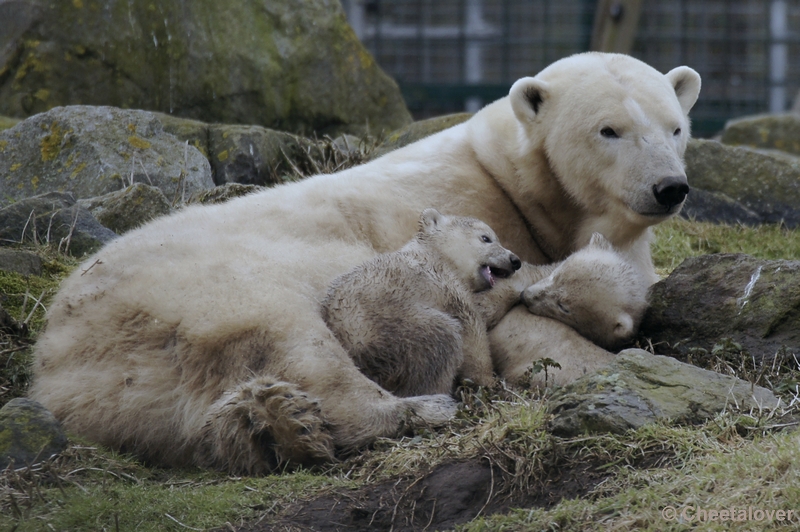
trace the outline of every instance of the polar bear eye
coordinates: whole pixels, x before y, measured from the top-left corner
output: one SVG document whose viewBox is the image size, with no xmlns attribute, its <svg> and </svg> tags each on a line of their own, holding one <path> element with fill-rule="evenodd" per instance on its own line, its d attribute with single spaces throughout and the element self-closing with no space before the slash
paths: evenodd
<svg viewBox="0 0 800 532">
<path fill-rule="evenodd" d="M 674 132 L 674 136 L 680 136 L 681 132 L 681 128 L 677 128 Z"/>
<path fill-rule="evenodd" d="M 600 132 L 603 137 L 610 138 L 619 138 L 619 137 L 615 130 L 610 127 L 604 127 Z"/>
<path fill-rule="evenodd" d="M 570 314 L 570 310 L 560 301 L 558 301 L 557 304 L 558 308 L 562 313 L 566 314 Z"/>
<path fill-rule="evenodd" d="M 482 234 L 481 239 L 484 243 L 490 243 L 492 242 L 491 238 L 485 235 L 483 235 Z"/>
</svg>

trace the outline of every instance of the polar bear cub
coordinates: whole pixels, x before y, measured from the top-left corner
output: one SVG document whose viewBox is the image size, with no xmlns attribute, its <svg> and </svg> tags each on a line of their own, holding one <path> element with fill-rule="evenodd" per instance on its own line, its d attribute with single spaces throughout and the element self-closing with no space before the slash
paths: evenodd
<svg viewBox="0 0 800 532">
<path fill-rule="evenodd" d="M 479 384 L 488 384 L 494 379 L 487 335 L 487 323 L 496 314 L 502 314 L 519 301 L 519 290 L 506 289 L 499 295 L 477 301 L 474 294 L 491 290 L 500 279 L 508 278 L 521 267 L 520 259 L 500 244 L 496 235 L 488 225 L 474 218 L 446 216 L 433 209 L 426 209 L 420 217 L 419 230 L 413 239 L 397 251 L 380 255 L 334 280 L 322 304 L 323 319 L 362 372 L 385 389 L 399 396 L 411 396 L 450 393 L 456 378 L 468 378 Z"/>
<path fill-rule="evenodd" d="M 634 336 L 647 308 L 648 281 L 624 255 L 615 249 L 601 233 L 594 233 L 588 245 L 574 253 L 557 265 L 550 275 L 525 289 L 522 294 L 522 301 L 533 314 L 553 318 L 573 327 L 576 331 L 602 347 L 609 349 L 618 348 Z"/>
</svg>

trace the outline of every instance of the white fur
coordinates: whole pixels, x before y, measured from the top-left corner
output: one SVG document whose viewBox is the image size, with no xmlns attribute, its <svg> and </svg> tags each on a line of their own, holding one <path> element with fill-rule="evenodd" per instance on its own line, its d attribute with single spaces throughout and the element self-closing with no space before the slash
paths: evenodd
<svg viewBox="0 0 800 532">
<path fill-rule="evenodd" d="M 653 186 L 666 176 L 683 175 L 682 158 L 689 132 L 687 113 L 700 88 L 699 75 L 684 66 L 667 76 L 628 56 L 591 53 L 569 57 L 514 85 L 509 96 L 487 106 L 467 122 L 390 153 L 370 163 L 332 175 L 321 175 L 214 206 L 189 208 L 120 237 L 91 258 L 63 284 L 50 309 L 48 326 L 36 346 L 32 396 L 51 409 L 70 431 L 117 448 L 126 448 L 168 464 L 197 463 L 232 469 L 261 470 L 256 428 L 270 426 L 262 419 L 267 391 L 293 385 L 298 394 L 280 394 L 292 412 L 311 411 L 290 403 L 302 394 L 317 404 L 324 423 L 311 425 L 329 433 L 336 448 L 353 449 L 378 437 L 397 434 L 415 414 L 424 423 L 440 423 L 453 413 L 452 403 L 444 396 L 396 398 L 359 373 L 320 317 L 319 302 L 332 279 L 377 254 L 398 249 L 415 234 L 418 213 L 430 205 L 448 213 L 482 219 L 495 229 L 501 241 L 525 261 L 536 264 L 558 261 L 587 244 L 593 232 L 599 232 L 632 257 L 642 271 L 655 279 L 648 249 L 648 227 L 674 215 L 679 207 L 661 211 L 653 198 Z M 497 371 L 512 379 L 541 356 L 550 356 L 565 367 L 557 380 L 568 380 L 609 361 L 611 356 L 564 326 L 514 309 L 491 331 L 490 340 Z M 274 447 L 278 460 L 302 461 L 303 448 L 294 448 L 289 432 Z M 617 128 L 621 137 L 609 140 L 599 133 L 603 127 Z M 236 462 L 249 444 L 254 459 Z M 635 101 L 642 113 L 631 114 L 628 99 Z M 541 98 L 534 110 L 531 96 Z"/>
<path fill-rule="evenodd" d="M 522 299 L 532 313 L 561 321 L 601 346 L 610 349 L 618 348 L 632 339 L 646 310 L 649 281 L 624 255 L 618 251 L 600 233 L 595 233 L 587 246 L 571 255 L 556 267 L 549 276 L 530 286 L 523 292 Z"/>
</svg>

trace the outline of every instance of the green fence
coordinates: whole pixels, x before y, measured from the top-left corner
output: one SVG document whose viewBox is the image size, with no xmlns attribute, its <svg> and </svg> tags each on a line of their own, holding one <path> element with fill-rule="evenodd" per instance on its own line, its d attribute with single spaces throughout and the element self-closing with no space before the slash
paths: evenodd
<svg viewBox="0 0 800 532">
<path fill-rule="evenodd" d="M 411 111 L 418 118 L 474 109 L 506 94 L 511 84 L 521 76 L 532 75 L 559 58 L 588 49 L 596 7 L 595 0 L 342 0 L 353 28 L 384 70 L 398 81 Z M 684 63 L 696 69 L 703 78 L 703 90 L 692 115 L 695 135 L 710 136 L 719 130 L 729 118 L 768 111 L 777 112 L 788 110 L 800 85 L 800 0 L 672 0 L 643 2 L 633 54 L 663 72 Z"/>
</svg>

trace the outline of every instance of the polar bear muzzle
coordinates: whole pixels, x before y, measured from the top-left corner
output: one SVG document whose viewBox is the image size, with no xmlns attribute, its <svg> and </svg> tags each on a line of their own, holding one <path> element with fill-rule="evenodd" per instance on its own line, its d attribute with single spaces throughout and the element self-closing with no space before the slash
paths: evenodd
<svg viewBox="0 0 800 532">
<path fill-rule="evenodd" d="M 653 193 L 658 203 L 670 210 L 674 207 L 683 203 L 689 192 L 690 188 L 685 176 L 671 176 L 665 178 L 653 186 Z"/>
</svg>

